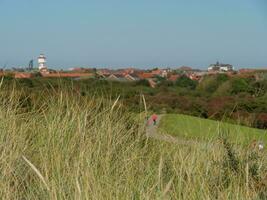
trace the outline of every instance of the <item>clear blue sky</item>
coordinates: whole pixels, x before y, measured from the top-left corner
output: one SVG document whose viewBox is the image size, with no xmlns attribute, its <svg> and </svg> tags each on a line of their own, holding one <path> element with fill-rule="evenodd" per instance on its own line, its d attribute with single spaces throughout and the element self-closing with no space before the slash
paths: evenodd
<svg viewBox="0 0 267 200">
<path fill-rule="evenodd" d="M 49 67 L 58 68 L 66 68 L 74 66 L 96 66 L 100 67 L 111 66 L 117 67 L 128 66 L 144 67 L 151 66 L 175 66 L 186 65 L 196 67 L 204 67 L 218 60 L 225 63 L 230 63 L 237 66 L 260 67 L 267 66 L 267 0 L 261 0 L 41 0 L 0 0 L 0 67 L 6 64 L 9 66 L 26 65 L 30 59 L 35 58 L 41 53 L 46 53 Z"/>
</svg>

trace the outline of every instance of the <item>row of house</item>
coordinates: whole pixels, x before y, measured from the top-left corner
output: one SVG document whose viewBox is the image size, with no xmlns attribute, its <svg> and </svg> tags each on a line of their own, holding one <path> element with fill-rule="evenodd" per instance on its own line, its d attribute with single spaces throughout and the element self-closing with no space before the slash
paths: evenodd
<svg viewBox="0 0 267 200">
<path fill-rule="evenodd" d="M 192 80 L 201 81 L 205 75 L 213 75 L 219 73 L 224 73 L 230 76 L 235 76 L 236 74 L 243 77 L 250 76 L 254 76 L 255 71 L 259 71 L 261 70 L 249 69 L 242 69 L 238 71 L 233 71 L 232 66 L 221 64 L 217 62 L 213 67 L 213 68 L 207 71 L 203 71 L 186 66 L 183 66 L 179 68 L 173 69 L 168 68 L 164 69 L 143 70 L 132 68 L 128 68 L 115 70 L 109 69 L 83 68 L 74 68 L 67 71 L 60 70 L 60 71 L 53 70 L 47 69 L 42 69 L 38 72 L 22 72 L 14 71 L 12 72 L 8 71 L 9 74 L 13 74 L 14 78 L 22 79 L 25 78 L 33 78 L 39 76 L 46 78 L 71 78 L 75 79 L 88 78 L 97 78 L 114 81 L 136 81 L 146 79 L 150 83 L 151 87 L 155 87 L 157 81 L 160 80 L 159 77 L 164 78 L 170 81 L 175 81 L 182 76 L 186 76 Z M 6 71 L 0 70 L 0 76 L 4 76 Z M 218 70 L 214 69 L 214 66 L 223 68 L 224 69 Z M 223 67 L 229 67 L 227 72 Z"/>
<path fill-rule="evenodd" d="M 84 78 L 92 77 L 96 77 L 108 80 L 117 81 L 136 81 L 145 79 L 151 81 L 155 80 L 156 78 L 161 77 L 171 81 L 176 81 L 181 75 L 185 75 L 190 79 L 199 81 L 207 72 L 203 72 L 199 70 L 193 70 L 192 68 L 183 66 L 178 69 L 179 73 L 174 70 L 168 69 L 141 70 L 139 69 L 129 68 L 116 70 L 106 69 L 95 69 L 75 68 L 68 71 L 63 71 L 47 70 L 49 69 L 42 70 L 38 73 L 24 72 L 20 72 L 14 71 L 14 77 L 19 79 L 20 78 L 32 78 L 38 76 L 49 78 L 74 78 L 76 79 L 86 77 Z M 3 71 L 2 75 L 4 75 Z M 1 72 L 0 75 L 1 76 Z"/>
</svg>

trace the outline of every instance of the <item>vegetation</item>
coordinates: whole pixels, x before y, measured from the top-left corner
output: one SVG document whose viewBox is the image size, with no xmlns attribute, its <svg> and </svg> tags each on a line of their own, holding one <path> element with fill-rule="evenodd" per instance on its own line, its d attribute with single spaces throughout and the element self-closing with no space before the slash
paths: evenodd
<svg viewBox="0 0 267 200">
<path fill-rule="evenodd" d="M 8 88 L 2 87 L 0 93 L 0 153 L 0 195 L 2 199 L 228 199 L 266 199 L 266 159 L 265 152 L 259 152 L 254 147 L 241 148 L 232 144 L 225 138 L 221 138 L 209 142 L 217 145 L 213 148 L 205 148 L 200 151 L 198 146 L 180 146 L 145 138 L 144 115 L 130 112 L 122 101 L 115 101 L 108 98 L 94 97 L 81 94 L 72 88 L 67 90 L 62 84 L 49 89 L 36 90 L 35 82 L 33 82 L 34 93 L 28 88 L 20 89 L 11 84 Z M 41 81 L 38 86 L 42 85 Z"/>
<path fill-rule="evenodd" d="M 200 82 L 194 81 L 183 75 L 175 81 L 171 81 L 158 77 L 156 80 L 158 84 L 156 88 L 150 88 L 148 80 L 142 80 L 134 82 L 121 82 L 102 80 L 98 78 L 92 79 L 93 78 L 76 80 L 65 78 L 66 79 L 41 78 L 17 80 L 15 79 L 5 79 L 4 84 L 1 86 L 10 90 L 14 87 L 22 89 L 28 101 L 32 103 L 36 101 L 36 96 L 40 96 L 39 94 L 47 90 L 51 91 L 58 90 L 64 85 L 69 85 L 74 92 L 87 98 L 107 96 L 114 100 L 119 96 L 123 101 L 125 106 L 133 112 L 139 113 L 142 106 L 142 102 L 139 97 L 144 94 L 148 102 L 147 107 L 150 110 L 158 113 L 163 112 L 189 115 L 232 123 L 240 124 L 251 127 L 267 129 L 267 80 L 263 72 L 256 76 L 242 77 L 236 76 L 230 77 L 224 74 L 210 75 L 205 76 Z"/>
<path fill-rule="evenodd" d="M 267 131 L 262 130 L 243 126 L 235 125 L 218 121 L 203 119 L 186 115 L 168 114 L 161 119 L 160 126 L 161 130 L 166 133 L 186 139 L 200 140 L 207 141 L 218 138 L 220 133 L 227 130 L 227 138 L 232 142 L 241 144 L 246 145 L 250 143 L 255 140 L 265 142 L 263 143 L 267 144 Z"/>
<path fill-rule="evenodd" d="M 191 89 L 195 89 L 197 85 L 197 81 L 194 81 L 187 77 L 187 76 L 184 75 L 182 76 L 178 79 L 176 80 L 175 85 L 179 87 Z"/>
</svg>

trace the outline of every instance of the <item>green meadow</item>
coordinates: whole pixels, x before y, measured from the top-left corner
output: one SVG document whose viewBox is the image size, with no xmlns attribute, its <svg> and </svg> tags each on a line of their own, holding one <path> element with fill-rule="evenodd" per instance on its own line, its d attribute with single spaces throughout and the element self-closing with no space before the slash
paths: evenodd
<svg viewBox="0 0 267 200">
<path fill-rule="evenodd" d="M 176 114 L 168 114 L 163 116 L 160 123 L 160 130 L 165 133 L 175 136 L 187 139 L 206 140 L 210 140 L 215 139 L 223 135 L 228 137 L 232 142 L 238 143 L 247 144 L 255 140 L 262 141 L 267 144 L 267 131 L 265 130 L 252 128 L 223 122 L 200 118 L 186 115 Z"/>
</svg>

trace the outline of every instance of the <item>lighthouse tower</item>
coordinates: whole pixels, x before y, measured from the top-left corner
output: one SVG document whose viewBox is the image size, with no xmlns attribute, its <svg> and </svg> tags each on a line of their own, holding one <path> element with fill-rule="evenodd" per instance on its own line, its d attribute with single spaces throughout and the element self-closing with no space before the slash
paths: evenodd
<svg viewBox="0 0 267 200">
<path fill-rule="evenodd" d="M 40 54 L 39 58 L 38 56 L 38 63 L 40 72 L 42 70 L 47 70 L 46 61 L 46 56 L 45 58 L 44 54 Z"/>
</svg>

